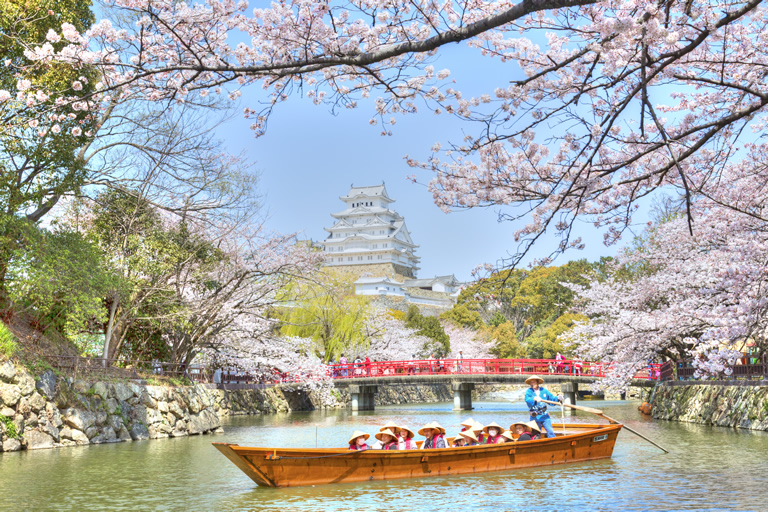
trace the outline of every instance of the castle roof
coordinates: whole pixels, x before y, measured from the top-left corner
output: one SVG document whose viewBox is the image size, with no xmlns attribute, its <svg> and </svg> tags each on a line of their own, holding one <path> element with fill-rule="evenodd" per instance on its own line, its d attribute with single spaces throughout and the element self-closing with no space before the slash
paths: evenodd
<svg viewBox="0 0 768 512">
<path fill-rule="evenodd" d="M 381 185 L 358 187 L 352 185 L 348 194 L 339 198 L 343 201 L 348 201 L 359 198 L 370 197 L 380 197 L 384 199 L 388 202 L 395 202 L 388 195 L 383 181 Z"/>
</svg>

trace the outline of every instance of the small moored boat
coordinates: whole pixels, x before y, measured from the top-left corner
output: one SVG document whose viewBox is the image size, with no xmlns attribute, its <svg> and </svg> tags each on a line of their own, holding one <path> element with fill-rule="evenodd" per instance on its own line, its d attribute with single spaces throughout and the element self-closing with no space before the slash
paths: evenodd
<svg viewBox="0 0 768 512">
<path fill-rule="evenodd" d="M 270 487 L 287 487 L 339 483 L 469 474 L 587 461 L 611 457 L 621 424 L 566 424 L 556 425 L 557 436 L 553 438 L 520 442 L 439 449 L 390 451 L 380 450 L 355 451 L 344 448 L 318 449 L 298 449 L 246 447 L 228 443 L 212 443 L 219 450 L 258 485 Z"/>
</svg>

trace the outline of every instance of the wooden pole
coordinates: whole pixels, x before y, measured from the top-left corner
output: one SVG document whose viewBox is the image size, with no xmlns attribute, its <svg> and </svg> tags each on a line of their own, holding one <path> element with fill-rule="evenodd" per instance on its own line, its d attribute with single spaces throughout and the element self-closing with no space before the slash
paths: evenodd
<svg viewBox="0 0 768 512">
<path fill-rule="evenodd" d="M 601 410 L 587 407 L 580 406 L 564 403 L 563 405 L 570 408 L 594 414 L 603 418 L 613 424 L 621 424 L 620 422 L 605 415 Z M 622 424 L 623 428 L 652 444 L 666 453 L 670 453 L 669 451 L 645 436 L 627 426 L 626 424 Z M 561 405 L 560 403 L 546 400 L 541 400 L 542 402 L 554 405 Z"/>
</svg>

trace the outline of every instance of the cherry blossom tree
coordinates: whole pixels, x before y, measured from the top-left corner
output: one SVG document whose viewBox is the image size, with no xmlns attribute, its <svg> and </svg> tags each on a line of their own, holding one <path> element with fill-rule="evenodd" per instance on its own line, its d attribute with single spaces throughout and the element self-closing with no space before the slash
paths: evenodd
<svg viewBox="0 0 768 512">
<path fill-rule="evenodd" d="M 456 325 L 451 322 L 443 322 L 443 327 L 450 340 L 451 351 L 448 357 L 453 359 L 458 358 L 460 350 L 464 359 L 489 359 L 493 358 L 491 352 L 494 343 L 480 332 L 469 328 Z"/>
<path fill-rule="evenodd" d="M 563 336 L 575 345 L 584 359 L 613 362 L 609 384 L 622 387 L 634 373 L 647 365 L 648 360 L 661 356 L 674 360 L 692 360 L 700 377 L 729 375 L 747 341 L 752 341 L 758 350 L 764 352 L 768 346 L 766 339 L 768 296 L 768 269 L 766 257 L 767 226 L 760 218 L 765 212 L 766 202 L 750 216 L 711 201 L 693 203 L 692 211 L 699 218 L 693 238 L 688 232 L 689 226 L 684 214 L 679 214 L 648 228 L 639 246 L 620 255 L 611 277 L 602 282 L 597 280 L 584 287 L 571 286 L 579 292 L 581 312 L 590 317 L 589 321 L 576 323 L 576 327 Z M 732 168 L 725 173 L 732 182 L 734 191 L 740 189 L 740 175 L 750 175 L 742 169 Z"/>
<path fill-rule="evenodd" d="M 360 347 L 360 352 L 365 354 L 375 361 L 405 360 L 427 358 L 436 348 L 436 343 L 431 338 L 417 334 L 418 329 L 406 327 L 405 322 L 395 317 L 388 311 L 375 305 L 366 322 L 366 331 L 369 342 L 368 347 Z"/>
<path fill-rule="evenodd" d="M 370 96 L 375 109 L 372 123 L 395 123 L 394 116 L 416 112 L 421 105 L 479 124 L 474 134 L 443 149 L 436 144 L 434 156 L 423 162 L 410 159 L 411 165 L 436 172 L 430 185 L 437 203 L 445 209 L 508 205 L 507 219 L 530 216 L 528 225 L 517 232 L 522 254 L 546 231 L 560 234 L 561 242 L 554 252 L 583 245 L 579 238 L 570 236 L 576 220 L 582 218 L 605 228 L 605 243 L 615 243 L 631 221 L 638 202 L 660 187 L 677 190 L 685 197 L 690 235 L 694 221 L 692 201 L 701 194 L 736 209 L 721 196 L 723 163 L 736 160 L 757 171 L 764 144 L 751 133 L 762 129 L 768 94 L 764 85 L 766 7 L 758 0 L 728 0 L 724 2 L 555 0 L 524 0 L 516 4 L 462 0 L 450 2 L 283 0 L 249 11 L 246 1 L 223 0 L 183 3 L 167 0 L 108 0 L 110 20 L 101 20 L 83 34 L 67 23 L 44 44 L 28 45 L 25 55 L 39 67 L 56 61 L 98 67 L 103 76 L 89 104 L 95 106 L 117 93 L 178 102 L 193 100 L 195 91 L 239 97 L 244 86 L 257 84 L 269 94 L 264 103 L 244 109 L 258 135 L 262 133 L 276 105 L 300 91 L 318 102 L 353 108 Z M 466 97 L 449 79 L 450 71 L 434 69 L 441 47 L 462 41 L 486 58 L 516 64 L 484 93 Z M 35 95 L 35 89 L 19 83 L 15 90 L 0 90 L 0 98 Z M 71 43 L 60 48 L 53 43 L 62 40 Z"/>
</svg>

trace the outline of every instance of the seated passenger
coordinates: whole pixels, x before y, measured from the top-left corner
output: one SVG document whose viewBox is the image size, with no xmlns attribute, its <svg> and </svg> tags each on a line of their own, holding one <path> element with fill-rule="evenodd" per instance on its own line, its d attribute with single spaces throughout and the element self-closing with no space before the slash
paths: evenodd
<svg viewBox="0 0 768 512">
<path fill-rule="evenodd" d="M 487 440 L 487 436 L 484 431 L 484 426 L 476 421 L 471 429 L 476 436 L 479 444 L 485 444 L 486 440 Z"/>
<path fill-rule="evenodd" d="M 462 427 L 461 432 L 467 431 L 468 430 L 475 425 L 476 421 L 472 418 L 468 418 L 468 419 L 461 423 L 460 424 L 463 428 Z"/>
<path fill-rule="evenodd" d="M 494 422 L 492 422 L 483 428 L 483 432 L 484 432 L 489 436 L 485 444 L 499 444 L 504 442 L 503 438 L 501 438 L 501 433 L 505 432 L 501 426 Z"/>
<path fill-rule="evenodd" d="M 426 438 L 421 447 L 423 449 L 446 448 L 447 446 L 444 436 L 445 430 L 437 422 L 433 422 L 426 425 L 417 432 Z"/>
<path fill-rule="evenodd" d="M 452 443 L 452 447 L 460 447 L 465 446 L 465 440 L 462 436 L 457 434 L 454 439 Z"/>
<path fill-rule="evenodd" d="M 527 423 L 522 422 L 518 422 L 510 425 L 510 430 L 514 435 L 516 441 L 522 441 L 531 440 L 530 432 L 530 428 Z"/>
<path fill-rule="evenodd" d="M 468 430 L 466 431 L 460 432 L 459 436 L 463 438 L 465 442 L 464 446 L 471 446 L 478 445 L 479 443 L 477 438 L 473 431 Z"/>
<path fill-rule="evenodd" d="M 398 450 L 404 450 L 417 449 L 417 445 L 413 439 L 414 435 L 413 431 L 403 426 L 399 426 L 398 445 Z"/>
<path fill-rule="evenodd" d="M 388 429 L 394 433 L 396 438 L 400 430 L 400 427 L 396 425 L 391 421 L 384 426 L 380 428 L 379 432 L 382 432 Z M 376 436 L 377 440 L 371 447 L 371 449 L 383 449 L 383 443 L 379 440 L 379 436 Z"/>
<path fill-rule="evenodd" d="M 398 450 L 398 443 L 397 438 L 394 432 L 389 429 L 385 429 L 374 436 L 381 442 L 381 449 L 386 450 Z"/>
<path fill-rule="evenodd" d="M 503 431 L 501 435 L 503 444 L 504 443 L 514 442 L 515 440 L 512 432 L 510 431 Z"/>
<path fill-rule="evenodd" d="M 349 441 L 349 450 L 367 450 L 371 448 L 366 444 L 366 440 L 371 436 L 360 431 L 355 431 Z"/>
<path fill-rule="evenodd" d="M 530 435 L 532 440 L 537 440 L 542 438 L 541 436 L 542 432 L 537 423 L 535 420 L 532 420 L 526 424 L 529 427 L 530 431 Z"/>
</svg>

